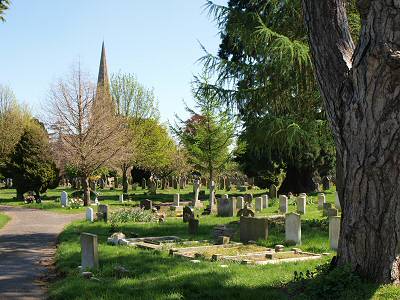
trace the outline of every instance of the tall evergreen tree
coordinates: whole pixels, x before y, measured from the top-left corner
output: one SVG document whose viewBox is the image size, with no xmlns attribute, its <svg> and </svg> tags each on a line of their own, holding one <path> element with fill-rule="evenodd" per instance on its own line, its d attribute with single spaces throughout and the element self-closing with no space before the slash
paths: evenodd
<svg viewBox="0 0 400 300">
<path fill-rule="evenodd" d="M 198 112 L 188 107 L 185 109 L 190 113 L 191 117 L 186 122 L 178 118 L 178 124 L 172 128 L 173 132 L 177 135 L 180 141 L 188 151 L 192 165 L 200 172 L 209 176 L 210 181 L 214 180 L 216 173 L 222 170 L 231 158 L 230 147 L 232 147 L 235 130 L 235 123 L 226 110 L 221 109 L 220 100 L 214 90 L 208 88 L 208 77 L 202 77 L 198 82 L 197 88 L 194 92 L 195 101 Z"/>
<path fill-rule="evenodd" d="M 48 135 L 42 124 L 35 120 L 33 120 L 30 124 L 25 127 L 24 131 L 11 156 L 10 162 L 7 163 L 6 169 L 8 173 L 7 175 L 13 179 L 13 183 L 17 191 L 17 199 L 22 200 L 24 192 L 34 191 L 37 196 L 45 192 L 48 188 L 57 186 L 58 182 L 58 170 L 55 163 L 52 158 Z"/>
<path fill-rule="evenodd" d="M 5 11 L 9 8 L 10 4 L 10 1 L 8 0 L 0 0 L 0 21 L 5 21 L 4 15 Z"/>
</svg>

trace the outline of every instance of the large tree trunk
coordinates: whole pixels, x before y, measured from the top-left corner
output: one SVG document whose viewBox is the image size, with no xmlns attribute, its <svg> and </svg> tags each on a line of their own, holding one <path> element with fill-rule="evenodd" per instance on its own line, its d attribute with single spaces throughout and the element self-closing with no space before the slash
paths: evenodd
<svg viewBox="0 0 400 300">
<path fill-rule="evenodd" d="M 358 1 L 362 20 L 362 29 L 359 44 L 355 50 L 349 33 L 345 8 L 345 0 L 303 0 L 303 7 L 318 83 L 325 102 L 326 109 L 334 134 L 337 150 L 337 183 L 340 200 L 343 211 L 337 262 L 341 265 L 348 264 L 365 278 L 382 283 L 399 282 L 400 228 L 400 204 L 399 200 L 400 188 L 400 101 L 399 92 L 400 82 L 399 69 L 400 65 L 399 4 L 395 1 L 374 1 L 368 0 Z"/>
<path fill-rule="evenodd" d="M 313 180 L 313 174 L 314 174 L 313 170 L 308 168 L 302 169 L 297 168 L 292 166 L 288 166 L 286 170 L 286 175 L 279 190 L 279 194 L 287 194 L 291 192 L 295 194 L 315 192 L 317 188 L 316 184 Z"/>
<path fill-rule="evenodd" d="M 89 206 L 91 204 L 90 195 L 90 189 L 89 178 L 87 177 L 82 177 L 82 182 L 83 196 L 84 206 Z"/>
</svg>

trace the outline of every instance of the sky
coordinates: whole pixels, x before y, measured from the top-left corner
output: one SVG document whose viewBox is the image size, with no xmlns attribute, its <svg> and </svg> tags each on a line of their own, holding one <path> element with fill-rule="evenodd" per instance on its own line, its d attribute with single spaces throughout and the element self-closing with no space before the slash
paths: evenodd
<svg viewBox="0 0 400 300">
<path fill-rule="evenodd" d="M 163 122 L 169 121 L 173 122 L 175 113 L 184 118 L 188 117 L 182 100 L 192 107 L 191 83 L 193 76 L 200 72 L 202 66 L 197 60 L 204 55 L 200 42 L 210 53 L 216 53 L 220 40 L 217 27 L 204 8 L 205 0 L 116 0 L 112 1 L 98 0 L 12 0 L 12 4 L 6 15 L 6 23 L 0 23 L 0 84 L 10 86 L 20 102 L 28 105 L 35 116 L 43 115 L 51 84 L 61 77 L 65 77 L 73 64 L 79 61 L 83 69 L 91 74 L 96 80 L 99 66 L 102 42 L 105 41 L 109 73 L 134 73 L 142 84 L 154 90 L 159 103 L 161 118 Z M 228 0 L 214 0 L 218 4 L 226 4 Z"/>
</svg>

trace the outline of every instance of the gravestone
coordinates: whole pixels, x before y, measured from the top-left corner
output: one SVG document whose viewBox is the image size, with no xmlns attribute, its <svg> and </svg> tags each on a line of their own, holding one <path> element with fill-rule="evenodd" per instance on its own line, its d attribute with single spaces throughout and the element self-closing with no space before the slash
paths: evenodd
<svg viewBox="0 0 400 300">
<path fill-rule="evenodd" d="M 201 206 L 201 202 L 199 201 L 200 185 L 201 187 L 200 180 L 196 179 L 194 182 L 194 199 L 192 201 L 192 206 L 195 207 L 199 207 Z"/>
<path fill-rule="evenodd" d="M 277 189 L 276 185 L 272 184 L 270 187 L 269 192 L 269 197 L 272 199 L 277 198 Z"/>
<path fill-rule="evenodd" d="M 331 185 L 329 177 L 325 176 L 322 179 L 323 190 L 329 190 L 331 187 Z"/>
<path fill-rule="evenodd" d="M 81 233 L 81 266 L 83 271 L 91 269 L 96 269 L 99 267 L 98 250 L 98 239 L 97 235 L 92 234 L 88 233 Z"/>
<path fill-rule="evenodd" d="M 288 200 L 287 196 L 283 195 L 280 195 L 279 198 L 279 212 L 285 214 L 288 212 Z"/>
<path fill-rule="evenodd" d="M 254 212 L 246 207 L 242 208 L 244 209 L 241 209 L 238 211 L 236 216 L 239 217 L 243 217 L 241 216 L 248 217 L 253 217 L 255 216 Z"/>
<path fill-rule="evenodd" d="M 327 217 L 338 216 L 338 209 L 334 208 L 330 208 L 326 210 L 326 215 Z"/>
<path fill-rule="evenodd" d="M 301 218 L 299 214 L 293 213 L 287 213 L 285 217 L 285 241 L 290 244 L 297 245 L 297 244 L 301 244 Z"/>
<path fill-rule="evenodd" d="M 175 207 L 179 207 L 180 205 L 180 194 L 174 194 L 174 205 Z"/>
<path fill-rule="evenodd" d="M 238 196 L 240 197 L 237 197 L 237 209 L 243 209 L 245 204 L 244 203 L 244 198 L 242 196 Z"/>
<path fill-rule="evenodd" d="M 269 200 L 268 195 L 263 195 L 262 198 L 262 205 L 264 209 L 269 207 Z"/>
<path fill-rule="evenodd" d="M 99 206 L 98 204 L 98 208 L 97 217 L 98 221 L 102 221 L 107 222 L 108 218 L 108 205 L 100 204 Z"/>
<path fill-rule="evenodd" d="M 253 194 L 246 194 L 244 197 L 245 204 L 248 204 L 249 208 L 250 207 L 252 206 L 253 198 Z"/>
<path fill-rule="evenodd" d="M 335 195 L 335 205 L 338 210 L 341 210 L 341 207 L 338 194 L 336 190 Z"/>
<path fill-rule="evenodd" d="M 256 211 L 261 211 L 263 208 L 262 197 L 256 197 L 255 202 L 255 207 Z"/>
<path fill-rule="evenodd" d="M 266 218 L 258 218 L 241 216 L 240 219 L 240 241 L 244 243 L 246 243 L 249 241 L 256 241 L 260 239 L 262 239 L 266 240 L 268 237 L 268 219 Z"/>
<path fill-rule="evenodd" d="M 185 206 L 183 209 L 183 222 L 185 223 L 189 221 L 190 219 L 194 219 L 194 213 L 192 208 L 188 206 Z"/>
<path fill-rule="evenodd" d="M 148 199 L 144 199 L 146 200 L 141 200 L 140 203 L 140 208 L 143 208 L 145 210 L 152 210 L 153 206 L 152 205 L 152 201 Z"/>
<path fill-rule="evenodd" d="M 302 196 L 304 195 L 297 197 L 297 213 L 301 214 L 305 214 L 306 212 L 306 196 Z"/>
<path fill-rule="evenodd" d="M 61 206 L 66 207 L 68 207 L 69 204 L 67 203 L 69 202 L 68 199 L 68 194 L 64 191 L 62 191 L 61 194 Z"/>
<path fill-rule="evenodd" d="M 124 195 L 122 194 L 120 195 L 119 196 L 119 201 L 120 203 L 124 203 Z"/>
<path fill-rule="evenodd" d="M 89 207 L 86 210 L 86 220 L 90 222 L 93 222 L 94 220 L 94 213 L 93 208 Z"/>
<path fill-rule="evenodd" d="M 188 233 L 192 235 L 196 235 L 198 231 L 199 225 L 199 220 L 192 218 L 188 220 Z"/>
<path fill-rule="evenodd" d="M 330 248 L 334 250 L 336 250 L 338 249 L 338 245 L 339 237 L 340 232 L 341 218 L 337 216 L 333 216 L 329 218 L 329 234 Z"/>
<path fill-rule="evenodd" d="M 228 195 L 223 195 L 222 198 L 218 199 L 217 200 L 217 215 L 220 217 L 230 217 L 235 216 L 236 212 L 236 201 L 238 201 L 234 198 L 231 199 L 230 200 Z"/>
<path fill-rule="evenodd" d="M 326 204 L 326 197 L 324 193 L 319 193 L 318 196 L 318 209 L 321 210 L 323 209 L 324 205 L 325 202 Z"/>
</svg>

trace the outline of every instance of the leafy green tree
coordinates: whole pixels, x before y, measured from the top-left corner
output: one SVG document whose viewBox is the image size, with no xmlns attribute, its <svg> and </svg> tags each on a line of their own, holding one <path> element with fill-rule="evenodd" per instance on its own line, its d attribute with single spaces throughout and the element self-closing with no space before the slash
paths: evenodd
<svg viewBox="0 0 400 300">
<path fill-rule="evenodd" d="M 19 141 L 16 146 L 11 158 L 6 167 L 9 176 L 13 179 L 13 183 L 17 191 L 17 199 L 22 200 L 24 192 L 34 191 L 37 196 L 45 192 L 48 188 L 57 186 L 58 182 L 58 170 L 55 163 L 52 158 L 48 135 L 42 124 L 40 124 L 37 120 L 33 120 L 29 125 L 24 128 L 24 131 Z"/>
<path fill-rule="evenodd" d="M 178 122 L 172 129 L 186 149 L 189 154 L 191 162 L 195 169 L 209 176 L 210 181 L 214 180 L 217 172 L 221 171 L 232 158 L 230 148 L 234 143 L 235 123 L 234 118 L 228 114 L 227 110 L 221 109 L 220 100 L 214 90 L 208 88 L 209 84 L 209 77 L 203 76 L 199 79 L 197 79 L 198 85 L 194 92 L 195 101 L 198 112 L 186 106 L 186 110 L 190 113 L 191 117 L 185 122 L 177 116 Z"/>
<path fill-rule="evenodd" d="M 239 160 L 248 175 L 274 179 L 283 167 L 286 171 L 286 176 L 280 188 L 280 192 L 307 192 L 316 188 L 312 179 L 316 172 L 325 175 L 333 171 L 335 155 L 334 146 L 325 113 L 315 80 L 301 12 L 301 3 L 297 0 L 278 1 L 262 0 L 230 0 L 227 7 L 208 2 L 210 13 L 216 20 L 221 34 L 221 44 L 217 58 L 208 53 L 204 58 L 205 67 L 215 71 L 220 83 L 215 87 L 228 103 L 236 107 L 243 122 L 244 130 L 239 139 L 247 144 L 246 151 Z M 355 34 L 359 23 L 358 15 L 352 14 Z M 349 9 L 354 11 L 354 1 L 349 1 Z M 254 165 L 254 160 L 260 162 Z"/>
<path fill-rule="evenodd" d="M 10 1 L 8 0 L 0 0 L 0 21 L 5 21 L 4 15 L 5 11 L 9 8 L 10 4 Z"/>
<path fill-rule="evenodd" d="M 159 116 L 158 104 L 155 97 L 153 90 L 147 88 L 141 84 L 133 74 L 129 74 L 117 73 L 112 76 L 111 81 L 111 91 L 112 97 L 116 106 L 116 110 L 122 122 L 126 125 L 125 129 L 123 148 L 120 154 L 116 160 L 116 168 L 120 168 L 122 173 L 123 192 L 128 194 L 128 180 L 127 175 L 129 170 L 138 159 L 138 156 L 144 155 L 139 150 L 142 146 L 143 139 L 149 138 L 146 130 L 143 130 L 143 126 L 148 126 L 155 122 L 146 122 L 146 120 L 158 120 Z"/>
</svg>

